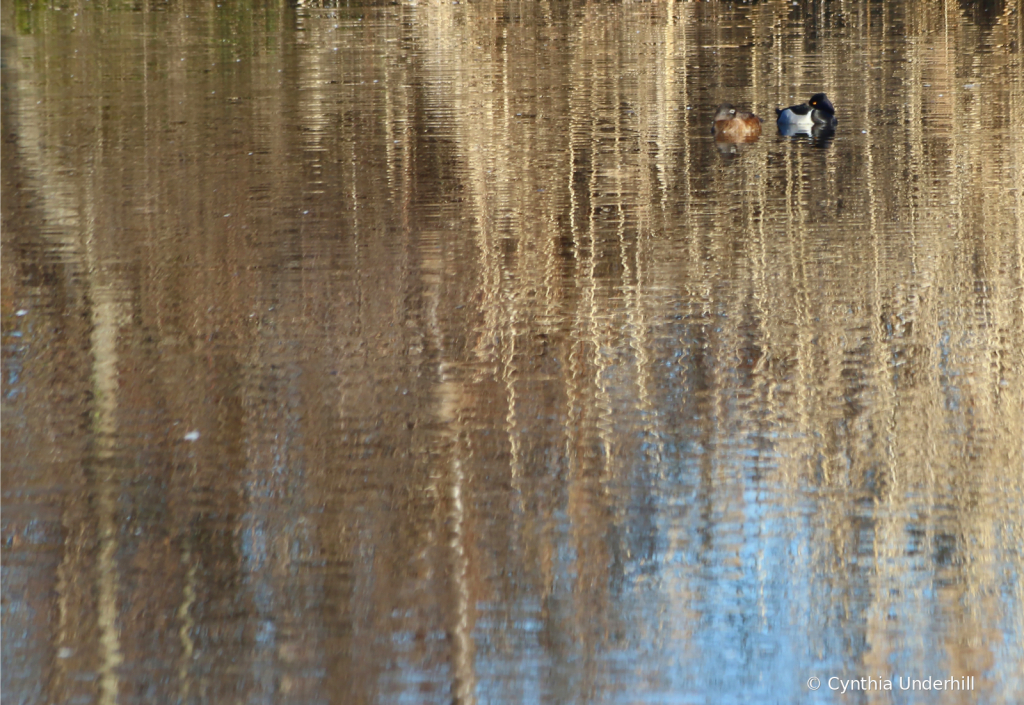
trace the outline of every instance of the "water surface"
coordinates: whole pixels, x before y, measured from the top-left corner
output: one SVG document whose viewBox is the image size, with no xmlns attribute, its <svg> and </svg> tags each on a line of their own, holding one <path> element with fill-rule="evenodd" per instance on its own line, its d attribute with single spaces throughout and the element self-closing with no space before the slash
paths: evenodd
<svg viewBox="0 0 1024 705">
<path fill-rule="evenodd" d="M 9 702 L 482 703 L 1015 703 L 1024 689 L 1024 136 L 1024 27 L 1015 3 L 762 3 L 756 4 L 410 3 L 351 6 L 88 0 L 3 6 L 3 690 Z M 834 136 L 780 137 L 773 108 L 801 102 L 825 90 L 840 113 Z M 709 128 L 715 105 L 726 100 L 765 117 L 763 137 L 751 144 L 716 143 Z M 972 692 L 899 691 L 898 678 L 974 679 Z M 828 677 L 893 679 L 895 692 L 832 692 Z"/>
</svg>

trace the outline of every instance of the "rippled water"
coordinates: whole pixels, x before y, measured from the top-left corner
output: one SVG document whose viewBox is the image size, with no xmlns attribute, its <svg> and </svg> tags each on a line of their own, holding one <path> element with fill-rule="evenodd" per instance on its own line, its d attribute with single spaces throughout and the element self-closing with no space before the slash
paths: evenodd
<svg viewBox="0 0 1024 705">
<path fill-rule="evenodd" d="M 853 2 L 729 4 L 435 3 L 326 7 L 192 2 L 16 2 L 2 8 L 3 685 L 5 702 L 567 703 L 1018 702 L 1024 687 L 1024 79 L 1021 7 L 1011 3 Z M 835 135 L 780 137 L 773 108 L 801 102 L 825 90 L 839 111 Z M 755 143 L 716 142 L 710 130 L 715 105 L 727 100 L 766 119 Z M 835 678 L 891 680 L 894 691 L 840 693 Z M 957 680 L 968 692 L 900 689 L 924 678 Z"/>
</svg>

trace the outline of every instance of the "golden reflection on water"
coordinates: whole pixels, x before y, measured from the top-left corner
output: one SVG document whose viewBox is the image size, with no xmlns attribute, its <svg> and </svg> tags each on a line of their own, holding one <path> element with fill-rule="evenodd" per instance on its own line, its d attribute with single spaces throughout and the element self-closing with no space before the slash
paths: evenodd
<svg viewBox="0 0 1024 705">
<path fill-rule="evenodd" d="M 429 3 L 358 7 L 178 3 L 13 5 L 3 7 L 4 689 L 26 700 L 460 701 L 783 702 L 834 696 L 805 690 L 807 677 L 976 677 L 978 693 L 949 693 L 945 702 L 1011 702 L 1024 687 L 1024 594 L 1020 591 L 1024 404 L 1024 78 L 1018 5 L 909 3 L 622 4 Z M 830 138 L 779 137 L 770 115 L 822 89 L 836 103 L 840 125 Z M 761 139 L 720 151 L 710 131 L 713 107 L 727 100 L 765 118 Z M 870 694 L 868 702 L 934 702 L 937 693 Z"/>
</svg>

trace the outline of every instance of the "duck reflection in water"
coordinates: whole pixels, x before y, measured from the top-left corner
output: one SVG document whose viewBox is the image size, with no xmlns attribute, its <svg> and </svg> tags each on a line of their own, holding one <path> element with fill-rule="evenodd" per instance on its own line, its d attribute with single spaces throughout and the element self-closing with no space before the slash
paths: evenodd
<svg viewBox="0 0 1024 705">
<path fill-rule="evenodd" d="M 758 138 L 753 138 L 738 140 L 723 139 L 716 136 L 715 145 L 722 158 L 729 160 L 734 159 L 739 157 L 744 149 L 743 143 L 756 142 Z"/>
<path fill-rule="evenodd" d="M 786 137 L 807 137 L 809 142 L 815 147 L 826 148 L 830 146 L 835 135 L 835 125 L 820 124 L 809 126 L 805 126 L 785 125 L 779 124 L 779 135 Z"/>
</svg>

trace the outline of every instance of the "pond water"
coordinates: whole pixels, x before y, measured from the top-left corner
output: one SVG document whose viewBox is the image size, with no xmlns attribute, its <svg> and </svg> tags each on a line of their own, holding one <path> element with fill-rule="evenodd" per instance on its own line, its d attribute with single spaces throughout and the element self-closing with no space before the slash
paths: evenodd
<svg viewBox="0 0 1024 705">
<path fill-rule="evenodd" d="M 769 2 L 757 3 L 411 2 L 334 6 L 264 2 L 12 0 L 2 7 L 3 690 L 8 703 L 1016 703 L 1024 687 L 1024 21 L 1015 2 Z M 835 133 L 781 137 L 773 111 L 823 91 L 837 106 Z M 756 142 L 716 142 L 710 127 L 716 105 L 728 101 L 765 119 Z"/>
</svg>

